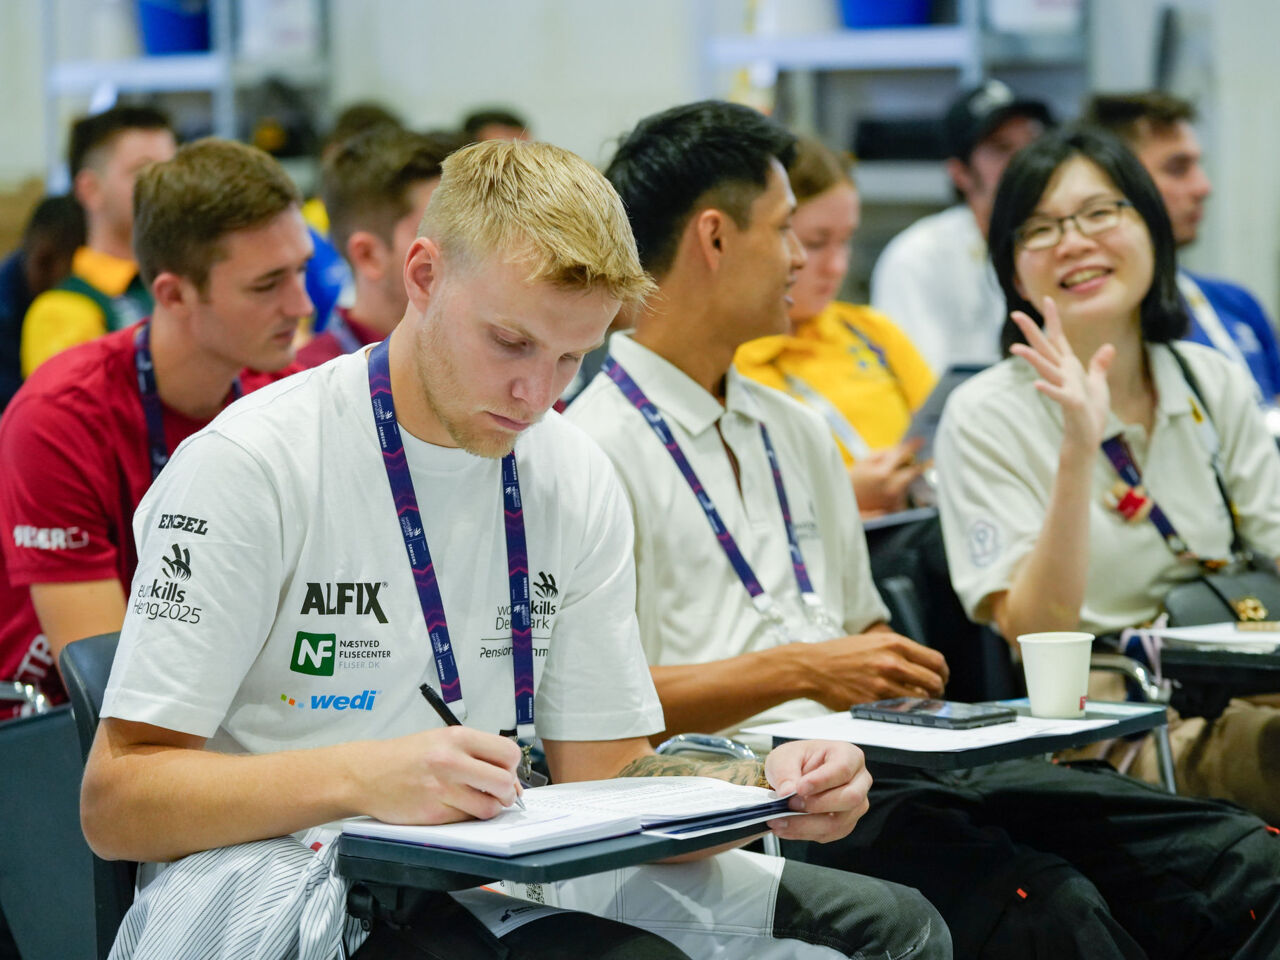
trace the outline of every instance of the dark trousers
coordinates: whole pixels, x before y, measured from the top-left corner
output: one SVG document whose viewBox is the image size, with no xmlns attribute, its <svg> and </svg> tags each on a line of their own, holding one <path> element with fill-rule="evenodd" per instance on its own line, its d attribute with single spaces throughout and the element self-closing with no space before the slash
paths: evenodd
<svg viewBox="0 0 1280 960">
<path fill-rule="evenodd" d="M 353 960 L 578 960 L 587 956 L 610 960 L 689 960 L 686 954 L 659 936 L 622 923 L 574 912 L 559 913 L 528 922 L 499 939 L 450 897 L 442 894 L 431 898 L 426 906 L 404 927 L 377 922 L 369 938 L 353 956 Z"/>
<path fill-rule="evenodd" d="M 953 775 L 877 770 L 870 809 L 849 837 L 832 845 L 784 844 L 787 855 L 916 887 L 937 907 L 951 930 L 956 957 L 989 960 L 1144 958 L 1203 960 L 1280 957 L 1280 840 L 1257 818 L 1228 803 L 1174 796 L 1095 763 L 1060 766 L 1033 759 L 985 766 Z"/>
</svg>

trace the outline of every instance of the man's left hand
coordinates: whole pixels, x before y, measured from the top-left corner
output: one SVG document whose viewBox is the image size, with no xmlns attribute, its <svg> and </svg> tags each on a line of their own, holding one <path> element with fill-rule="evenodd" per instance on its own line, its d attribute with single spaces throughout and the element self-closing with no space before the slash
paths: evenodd
<svg viewBox="0 0 1280 960">
<path fill-rule="evenodd" d="M 778 836 L 785 839 L 829 842 L 845 837 L 868 808 L 868 794 L 873 780 L 866 768 L 864 755 L 858 747 L 846 742 L 809 740 L 786 743 L 776 748 L 769 754 L 765 764 L 765 774 L 772 788 L 781 794 L 795 790 L 789 808 L 804 814 L 769 821 L 767 825 Z"/>
</svg>

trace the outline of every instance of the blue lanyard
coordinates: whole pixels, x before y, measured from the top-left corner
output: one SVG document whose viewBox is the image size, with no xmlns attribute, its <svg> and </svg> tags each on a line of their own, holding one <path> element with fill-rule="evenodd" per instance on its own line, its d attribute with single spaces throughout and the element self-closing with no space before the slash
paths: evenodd
<svg viewBox="0 0 1280 960">
<path fill-rule="evenodd" d="M 165 437 L 163 419 L 163 405 L 158 393 L 158 387 L 149 345 L 149 321 L 145 321 L 137 329 L 134 339 L 134 357 L 139 393 L 143 407 L 148 437 L 149 460 L 151 468 L 151 478 L 153 483 L 169 460 L 169 452 Z M 242 397 L 242 388 L 238 377 L 233 381 L 231 389 L 234 399 Z"/>
<path fill-rule="evenodd" d="M 442 697 L 461 721 L 467 713 L 443 604 L 395 414 L 389 367 L 389 338 L 375 345 L 368 356 L 368 375 L 373 416 L 385 468 L 432 649 Z M 501 474 L 511 607 L 513 666 L 517 737 L 534 736 L 534 678 L 529 579 L 521 494 L 514 451 L 503 458 Z"/>
<path fill-rule="evenodd" d="M 892 372 L 892 369 L 887 361 L 887 357 L 883 349 L 873 342 L 864 334 L 857 329 L 853 324 L 846 320 L 841 320 L 842 323 L 853 337 L 858 340 L 877 357 L 881 366 L 887 371 Z"/>
<path fill-rule="evenodd" d="M 330 319 L 324 330 L 333 336 L 344 354 L 349 354 L 355 352 L 363 345 L 349 325 L 346 317 L 344 308 L 338 307 L 331 314 Z"/>
<path fill-rule="evenodd" d="M 727 558 L 759 613 L 776 626 L 781 624 L 782 618 L 729 531 L 659 410 L 617 361 L 608 356 L 602 367 L 603 372 L 613 380 L 627 399 L 643 416 L 672 458 L 695 496 Z M 765 426 L 761 422 L 760 427 L 763 444 L 769 461 L 790 550 L 793 569 L 807 616 L 819 622 L 830 619 L 812 586 L 794 529 L 777 457 Z M 822 622 L 823 626 L 840 629 L 833 623 Z"/>
<path fill-rule="evenodd" d="M 1142 477 L 1127 443 L 1122 436 L 1116 435 L 1102 442 L 1102 450 L 1121 479 L 1131 490 L 1124 495 L 1135 498 L 1132 508 L 1127 509 L 1123 498 L 1115 508 L 1127 519 L 1132 516 L 1140 505 L 1137 500 L 1137 488 L 1142 485 Z M 1196 559 L 1167 516 L 1154 500 L 1148 497 L 1150 507 L 1148 518 L 1157 529 L 1173 553 L 1181 559 Z"/>
</svg>

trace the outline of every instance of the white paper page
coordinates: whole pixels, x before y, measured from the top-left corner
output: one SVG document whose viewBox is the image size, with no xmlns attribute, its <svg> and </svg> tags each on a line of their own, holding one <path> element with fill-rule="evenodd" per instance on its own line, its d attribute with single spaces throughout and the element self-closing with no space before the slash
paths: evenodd
<svg viewBox="0 0 1280 960">
<path fill-rule="evenodd" d="M 1206 625 L 1152 629 L 1147 632 L 1166 640 L 1173 641 L 1178 645 L 1224 646 L 1257 652 L 1268 652 L 1280 645 L 1280 631 L 1255 631 L 1238 629 L 1233 621 Z"/>
<path fill-rule="evenodd" d="M 851 742 L 856 744 L 922 752 L 949 752 L 1017 741 L 1035 737 L 1070 733 L 1108 726 L 1116 721 L 1109 719 L 1057 720 L 1018 716 L 1014 721 L 966 730 L 952 730 L 853 718 L 846 712 L 748 728 L 743 731 L 750 734 L 791 739 L 831 739 Z"/>
<path fill-rule="evenodd" d="M 473 820 L 441 825 L 396 825 L 369 819 L 348 820 L 343 829 L 350 834 L 502 855 L 636 832 L 641 826 L 639 817 L 598 807 L 574 809 L 537 807 L 526 800 L 527 810 L 509 806 L 491 820 Z M 526 798 L 536 791 L 525 791 Z"/>
<path fill-rule="evenodd" d="M 783 799 L 791 794 L 781 795 L 764 788 L 729 783 L 716 778 L 692 776 L 625 778 L 557 784 L 525 791 L 524 798 L 529 808 L 575 810 L 587 806 L 606 806 L 610 811 L 636 815 L 646 824 L 731 811 Z"/>
</svg>

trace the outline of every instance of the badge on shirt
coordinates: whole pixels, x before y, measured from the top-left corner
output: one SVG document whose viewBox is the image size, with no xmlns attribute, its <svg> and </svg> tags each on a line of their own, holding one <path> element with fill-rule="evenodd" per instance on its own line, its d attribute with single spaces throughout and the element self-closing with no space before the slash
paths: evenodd
<svg viewBox="0 0 1280 960">
<path fill-rule="evenodd" d="M 1108 508 L 1117 512 L 1127 523 L 1139 523 L 1148 519 L 1152 510 L 1153 502 L 1142 484 L 1134 487 L 1117 480 L 1103 496 L 1103 502 Z"/>
<path fill-rule="evenodd" d="M 972 523 L 968 531 L 968 544 L 972 563 L 976 567 L 986 567 L 996 560 L 1000 552 L 1001 548 L 998 529 L 994 523 L 986 519 L 980 519 Z"/>
</svg>

